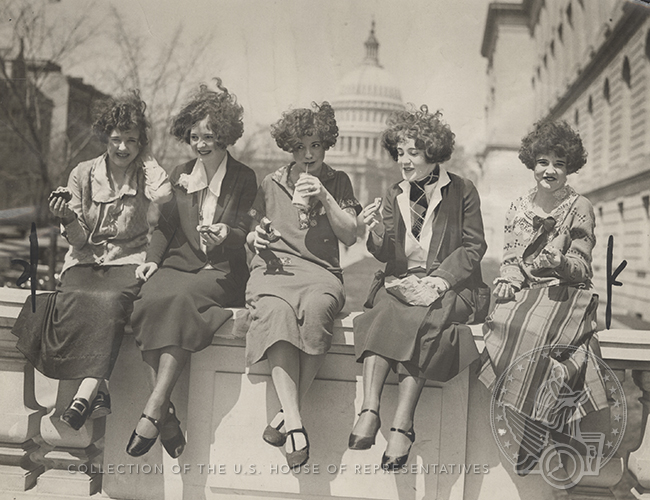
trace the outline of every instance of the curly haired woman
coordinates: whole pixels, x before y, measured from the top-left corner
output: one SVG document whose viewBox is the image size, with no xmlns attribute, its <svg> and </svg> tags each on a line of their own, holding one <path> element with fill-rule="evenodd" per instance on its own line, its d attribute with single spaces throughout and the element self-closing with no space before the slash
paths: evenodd
<svg viewBox="0 0 650 500">
<path fill-rule="evenodd" d="M 570 435 L 571 422 L 591 412 L 607 407 L 606 395 L 592 353 L 599 348 L 594 338 L 598 297 L 591 292 L 591 253 L 595 243 L 595 219 L 592 204 L 567 184 L 567 176 L 576 172 L 586 163 L 586 154 L 579 136 L 566 122 L 541 121 L 522 141 L 519 158 L 533 173 L 537 185 L 530 192 L 514 201 L 506 214 L 504 255 L 494 293 L 498 303 L 484 325 L 485 350 L 483 354 L 480 378 L 487 387 L 493 389 L 498 379 L 524 355 L 527 361 L 518 369 L 508 371 L 508 387 L 506 392 L 498 391 L 501 402 L 521 416 L 522 432 L 516 467 L 519 475 L 526 475 L 536 464 L 547 443 L 547 437 L 557 438 L 561 433 Z M 569 409 L 563 404 L 561 394 L 567 395 L 583 393 Z"/>
<path fill-rule="evenodd" d="M 136 91 L 116 100 L 108 99 L 98 107 L 92 130 L 106 146 L 106 153 L 97 158 L 80 163 L 71 171 L 67 188 L 59 188 L 50 196 L 49 209 L 61 222 L 63 235 L 70 245 L 64 261 L 60 285 L 55 293 L 37 296 L 36 314 L 32 313 L 30 299 L 26 304 L 12 331 L 20 337 L 17 346 L 40 372 L 54 379 L 82 379 L 72 401 L 60 419 L 74 429 L 78 431 L 88 418 L 96 418 L 110 414 L 110 400 L 106 384 L 118 355 L 124 330 L 142 282 L 136 276 L 136 267 L 144 261 L 148 238 L 147 212 L 151 202 L 163 203 L 171 197 L 171 189 L 166 173 L 148 153 L 146 106 Z"/>
<path fill-rule="evenodd" d="M 217 92 L 202 85 L 173 120 L 170 133 L 178 140 L 189 144 L 196 158 L 175 168 L 170 176 L 174 198 L 164 206 L 147 253 L 146 261 L 136 272 L 146 281 L 134 306 L 132 321 L 136 342 L 142 351 L 143 360 L 150 366 L 153 389 L 127 447 L 127 453 L 138 457 L 149 451 L 159 435 L 167 452 L 176 459 L 182 452 L 186 444 L 170 396 L 181 372 L 192 352 L 200 351 L 209 345 L 217 329 L 233 315 L 226 307 L 243 306 L 245 285 L 248 275 L 244 245 L 250 224 L 248 213 L 257 190 L 255 173 L 229 155 L 227 147 L 234 144 L 243 134 L 243 109 L 217 78 Z"/>
<path fill-rule="evenodd" d="M 344 172 L 334 170 L 324 162 L 325 152 L 336 143 L 338 131 L 333 109 L 326 101 L 319 106 L 314 104 L 314 109 L 297 109 L 286 112 L 272 128 L 272 135 L 280 148 L 293 154 L 294 161 L 266 177 L 261 184 L 252 211 L 253 216 L 259 223 L 248 236 L 249 245 L 257 252 L 250 265 L 251 275 L 247 288 L 247 302 L 252 320 L 246 343 L 246 359 L 249 366 L 264 359 L 269 359 L 272 379 L 282 408 L 263 433 L 263 440 L 278 447 L 286 443 L 286 459 L 290 468 L 304 464 L 309 459 L 309 443 L 300 412 L 302 402 L 331 345 L 334 318 L 343 307 L 345 299 L 339 256 L 339 240 L 348 246 L 356 242 L 356 217 L 360 209 L 348 177 Z M 303 197 L 304 205 L 297 207 L 292 204 L 292 197 Z"/>
<path fill-rule="evenodd" d="M 397 406 L 382 463 L 383 469 L 396 471 L 405 465 L 415 436 L 413 423 L 416 406 L 426 380 L 448 381 L 478 357 L 470 329 L 464 323 L 476 318 L 478 309 L 473 292 L 482 286 L 480 261 L 486 250 L 478 192 L 470 181 L 447 171 L 441 164 L 451 157 L 455 137 L 448 125 L 444 123 L 440 112 L 430 113 L 425 105 L 418 110 L 396 112 L 388 119 L 388 129 L 383 133 L 382 143 L 400 167 L 403 180 L 389 188 L 381 211 L 378 202 L 365 207 L 361 214 L 369 230 L 367 248 L 381 262 L 386 263 L 385 272 L 377 274 L 365 312 L 354 319 L 356 361 L 363 363 L 364 398 L 358 420 L 349 439 L 349 448 L 359 450 L 371 448 L 381 425 L 379 412 L 382 389 L 391 367 L 399 376 Z M 417 290 L 415 295 L 409 293 L 409 288 Z"/>
</svg>

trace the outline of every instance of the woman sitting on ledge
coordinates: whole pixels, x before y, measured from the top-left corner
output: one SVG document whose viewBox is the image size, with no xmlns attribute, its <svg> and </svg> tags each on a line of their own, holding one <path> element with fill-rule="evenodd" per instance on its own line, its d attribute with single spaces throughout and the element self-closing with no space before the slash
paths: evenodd
<svg viewBox="0 0 650 500">
<path fill-rule="evenodd" d="M 218 91 L 211 91 L 204 84 L 173 120 L 171 132 L 178 140 L 189 144 L 196 158 L 175 168 L 170 176 L 175 198 L 164 205 L 147 254 L 147 262 L 136 271 L 146 281 L 135 304 L 132 321 L 136 342 L 142 351 L 143 359 L 149 367 L 153 389 L 127 447 L 127 454 L 140 457 L 151 449 L 159 434 L 165 450 L 175 459 L 183 452 L 185 441 L 170 395 L 191 353 L 209 346 L 217 329 L 232 316 L 232 312 L 224 308 L 244 305 L 244 293 L 248 272 L 244 245 L 250 222 L 248 214 L 257 189 L 254 171 L 231 157 L 226 148 L 236 142 L 243 133 L 243 109 L 217 78 Z"/>
<path fill-rule="evenodd" d="M 506 214 L 504 255 L 494 293 L 498 303 L 484 325 L 485 350 L 482 355 L 481 381 L 491 390 L 506 371 L 508 378 L 507 391 L 497 391 L 500 402 L 513 410 L 523 423 L 516 469 L 518 474 L 526 475 L 534 468 L 546 446 L 548 434 L 558 438 L 560 433 L 571 434 L 569 427 L 587 413 L 608 407 L 604 386 L 593 355 L 598 349 L 595 333 L 598 298 L 591 290 L 591 254 L 595 244 L 595 219 L 592 204 L 567 184 L 567 176 L 576 172 L 586 163 L 586 154 L 579 136 L 566 122 L 541 121 L 522 141 L 519 158 L 533 173 L 537 185 L 527 194 L 514 201 Z M 527 359 L 520 369 L 510 369 L 523 355 Z M 569 394 L 582 395 L 574 400 L 568 403 Z"/>
<path fill-rule="evenodd" d="M 77 379 L 82 380 L 72 400 L 60 419 L 74 429 L 79 430 L 86 420 L 105 416 L 111 412 L 107 383 L 118 355 L 124 330 L 142 282 L 136 276 L 136 267 L 144 262 L 148 232 L 147 212 L 151 202 L 163 203 L 171 198 L 171 188 L 165 172 L 148 153 L 146 106 L 136 91 L 116 100 L 108 100 L 101 105 L 92 129 L 106 146 L 106 153 L 95 159 L 80 163 L 70 174 L 67 188 L 59 188 L 50 195 L 49 207 L 52 214 L 60 219 L 63 235 L 70 245 L 64 261 L 60 284 L 55 293 L 37 295 L 35 315 L 29 298 L 14 326 L 13 333 L 20 337 L 17 346 L 40 372 L 49 377 L 62 380 Z"/>
<path fill-rule="evenodd" d="M 477 305 L 475 290 L 483 290 L 490 297 L 481 277 L 480 261 L 486 250 L 478 192 L 470 181 L 447 171 L 441 164 L 451 157 L 455 136 L 443 120 L 440 112 L 430 113 L 425 105 L 420 110 L 395 112 L 389 120 L 381 142 L 400 167 L 403 180 L 389 188 L 381 211 L 381 199 L 363 209 L 362 216 L 369 230 L 367 248 L 381 262 L 386 262 L 385 273 L 377 273 L 367 304 L 368 309 L 354 320 L 355 350 L 358 362 L 363 362 L 363 381 L 364 397 L 359 418 L 349 438 L 349 448 L 357 450 L 370 449 L 381 426 L 379 411 L 382 389 L 391 368 L 399 374 L 398 399 L 387 447 L 382 459 L 382 467 L 387 470 L 398 470 L 406 463 L 415 435 L 413 423 L 416 406 L 426 380 L 448 381 L 478 357 L 471 331 L 464 323 L 481 320 L 480 315 L 485 313 L 487 304 Z"/>
<path fill-rule="evenodd" d="M 280 148 L 293 154 L 294 161 L 266 177 L 260 187 L 252 211 L 253 216 L 259 223 L 248 236 L 249 245 L 257 252 L 250 263 L 251 275 L 247 289 L 247 302 L 252 320 L 246 343 L 246 359 L 249 366 L 268 357 L 273 382 L 282 408 L 263 433 L 263 440 L 274 446 L 286 445 L 286 460 L 290 467 L 300 466 L 309 459 L 309 443 L 300 412 L 302 402 L 331 345 L 334 319 L 344 306 L 345 298 L 339 256 L 339 240 L 349 246 L 356 241 L 356 217 L 360 209 L 348 177 L 344 172 L 334 170 L 324 163 L 325 153 L 336 141 L 338 130 L 332 107 L 326 101 L 320 106 L 314 105 L 314 109 L 297 109 L 286 112 L 272 128 L 272 134 Z"/>
</svg>

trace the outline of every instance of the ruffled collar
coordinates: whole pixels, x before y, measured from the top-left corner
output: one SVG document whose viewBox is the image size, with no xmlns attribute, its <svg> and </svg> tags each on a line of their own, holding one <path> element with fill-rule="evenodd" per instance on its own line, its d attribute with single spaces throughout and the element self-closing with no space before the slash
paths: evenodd
<svg viewBox="0 0 650 500">
<path fill-rule="evenodd" d="M 91 169 L 90 177 L 91 177 L 92 198 L 95 203 L 109 203 L 126 196 L 135 196 L 137 193 L 137 170 L 141 165 L 141 161 L 139 157 L 134 160 L 127 168 L 126 173 L 126 182 L 117 191 L 109 175 L 108 157 L 106 152 L 103 155 L 95 159 Z"/>
</svg>

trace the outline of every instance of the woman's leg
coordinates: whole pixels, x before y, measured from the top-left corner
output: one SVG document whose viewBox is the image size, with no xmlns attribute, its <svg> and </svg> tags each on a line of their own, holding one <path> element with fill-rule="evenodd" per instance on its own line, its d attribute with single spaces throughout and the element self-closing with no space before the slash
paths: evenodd
<svg viewBox="0 0 650 500">
<path fill-rule="evenodd" d="M 398 399 L 396 411 L 392 426 L 393 428 L 408 431 L 413 427 L 414 416 L 419 398 L 425 383 L 425 379 L 409 375 L 400 377 L 398 388 Z M 400 432 L 391 432 L 389 438 L 385 455 L 392 457 L 398 457 L 407 454 L 412 443 L 407 436 Z"/>
<path fill-rule="evenodd" d="M 300 404 L 313 380 L 326 355 L 311 356 L 304 353 L 288 342 L 281 341 L 272 345 L 267 351 L 267 355 L 271 368 L 271 374 L 275 389 L 283 409 L 286 430 L 298 429 L 303 427 L 300 412 Z M 303 435 L 297 432 L 294 436 L 296 449 L 303 449 L 307 444 Z M 291 440 L 287 440 L 287 446 L 290 446 Z M 287 451 L 294 451 L 292 448 Z"/>
<path fill-rule="evenodd" d="M 93 378 L 87 377 L 82 380 L 77 390 L 73 399 L 82 398 L 86 400 L 90 405 L 94 399 L 96 395 L 101 382 L 103 381 L 103 379 L 97 378 Z"/>
<path fill-rule="evenodd" d="M 379 412 L 381 396 L 385 381 L 390 369 L 390 365 L 387 359 L 372 353 L 363 358 L 363 400 L 361 410 L 370 409 Z M 359 418 L 353 429 L 352 433 L 358 436 L 368 436 L 373 433 L 377 424 L 378 416 L 370 412 L 365 412 L 360 414 Z"/>
<path fill-rule="evenodd" d="M 169 346 L 157 351 L 143 351 L 143 358 L 155 374 L 153 390 L 144 408 L 143 413 L 157 420 L 161 420 L 167 413 L 169 405 L 169 399 L 176 383 L 191 353 L 177 346 Z M 157 436 L 159 430 L 148 420 L 141 417 L 136 428 L 136 434 L 146 438 L 153 438 Z"/>
</svg>

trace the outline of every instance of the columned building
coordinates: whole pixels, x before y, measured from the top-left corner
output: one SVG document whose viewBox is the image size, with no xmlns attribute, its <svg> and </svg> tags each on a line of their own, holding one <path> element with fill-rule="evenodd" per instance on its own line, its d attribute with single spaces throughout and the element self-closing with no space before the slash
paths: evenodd
<svg viewBox="0 0 650 500">
<path fill-rule="evenodd" d="M 500 178 L 508 168 L 514 168 L 516 153 L 520 138 L 531 129 L 533 122 L 543 118 L 567 120 L 579 132 L 589 155 L 587 165 L 569 178 L 570 184 L 593 203 L 596 215 L 598 241 L 594 253 L 594 284 L 604 303 L 606 296 L 607 242 L 610 235 L 614 237 L 613 269 L 624 259 L 628 265 L 619 278 L 625 286 L 614 289 L 612 305 L 614 311 L 648 317 L 647 308 L 650 297 L 650 84 L 650 9 L 639 2 L 618 0 L 524 0 L 520 3 L 494 3 L 490 5 L 481 54 L 488 60 L 488 77 L 489 83 L 487 109 L 488 137 L 484 165 L 487 177 Z M 532 182 L 532 175 L 522 167 L 524 173 Z"/>
<path fill-rule="evenodd" d="M 400 89 L 392 75 L 379 63 L 379 44 L 375 35 L 374 21 L 369 36 L 365 43 L 365 57 L 361 64 L 341 79 L 336 96 L 331 102 L 336 114 L 339 131 L 339 137 L 335 146 L 328 153 L 326 161 L 335 168 L 346 171 L 352 180 L 356 195 L 362 204 L 366 204 L 375 197 L 383 195 L 389 184 L 399 179 L 399 174 L 387 152 L 381 146 L 381 134 L 385 128 L 388 116 L 394 111 L 404 109 Z"/>
</svg>

